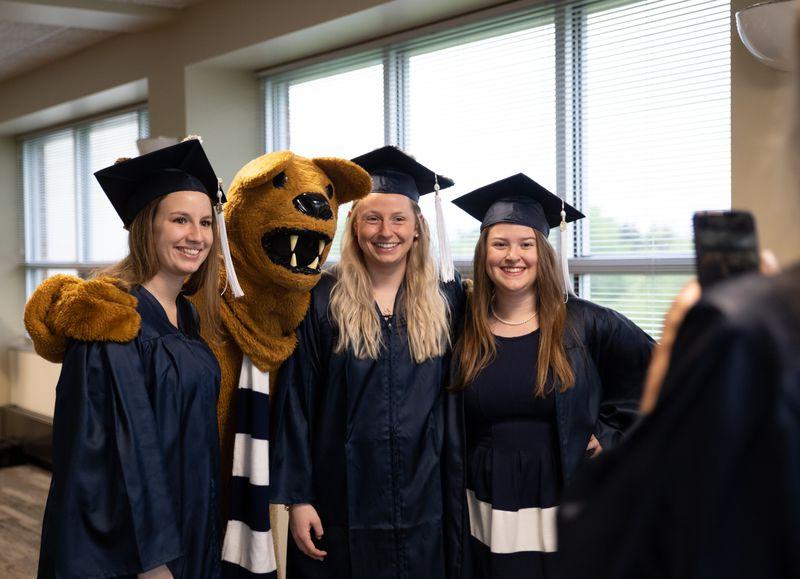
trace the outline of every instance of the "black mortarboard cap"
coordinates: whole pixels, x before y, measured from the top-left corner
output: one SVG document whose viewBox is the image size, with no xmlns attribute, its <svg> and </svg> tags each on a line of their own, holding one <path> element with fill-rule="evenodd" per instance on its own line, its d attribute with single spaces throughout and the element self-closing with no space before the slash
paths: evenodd
<svg viewBox="0 0 800 579">
<path fill-rule="evenodd" d="M 551 227 L 557 227 L 561 222 L 562 199 L 552 193 L 524 174 L 519 173 L 482 187 L 453 200 L 454 204 L 481 222 L 481 230 L 498 223 L 510 223 L 529 226 L 548 236 Z M 582 213 L 570 205 L 563 202 L 566 222 L 572 222 L 585 217 Z"/>
<path fill-rule="evenodd" d="M 450 179 L 437 174 L 418 162 L 413 158 L 394 146 L 385 146 L 352 159 L 353 162 L 360 166 L 370 174 L 372 181 L 372 192 L 379 193 L 388 193 L 405 195 L 417 203 L 420 196 L 433 192 L 437 181 L 440 189 L 448 188 L 455 183 Z"/>
<path fill-rule="evenodd" d="M 139 212 L 152 200 L 176 191 L 197 191 L 205 193 L 211 198 L 212 205 L 217 202 L 218 184 L 216 175 L 198 139 L 191 139 L 152 152 L 119 162 L 96 172 L 95 176 L 104 191 L 127 228 Z"/>
</svg>

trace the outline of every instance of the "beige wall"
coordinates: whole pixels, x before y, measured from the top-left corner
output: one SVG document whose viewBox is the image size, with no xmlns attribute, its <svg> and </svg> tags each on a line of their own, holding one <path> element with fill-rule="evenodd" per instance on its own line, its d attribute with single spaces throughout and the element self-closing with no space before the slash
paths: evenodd
<svg viewBox="0 0 800 579">
<path fill-rule="evenodd" d="M 11 348 L 8 353 L 11 378 L 10 395 L 11 402 L 27 410 L 46 416 L 52 417 L 55 403 L 55 387 L 62 366 L 46 362 L 30 349 L 16 348 Z"/>
<path fill-rule="evenodd" d="M 254 2 L 250 0 L 209 0 L 187 10 L 180 20 L 143 33 L 121 35 L 62 60 L 0 84 L 0 200 L 4 209 L 0 214 L 0 375 L 0 404 L 10 400 L 37 412 L 52 407 L 51 391 L 39 386 L 54 385 L 58 368 L 35 358 L 14 357 L 20 379 L 34 386 L 12 387 L 9 346 L 22 338 L 23 274 L 19 266 L 17 210 L 19 202 L 15 134 L 147 99 L 153 135 L 181 136 L 189 132 L 202 135 L 211 158 L 225 182 L 229 183 L 237 168 L 262 150 L 259 85 L 254 70 L 339 48 L 502 3 L 498 0 L 296 0 L 292 2 Z M 752 210 L 757 215 L 763 244 L 773 248 L 784 262 L 800 259 L 800 195 L 791 163 L 783 151 L 789 119 L 791 91 L 789 75 L 766 68 L 747 53 L 732 28 L 732 205 Z M 733 0 L 734 10 L 753 2 Z"/>
<path fill-rule="evenodd" d="M 792 121 L 793 90 L 792 75 L 766 67 L 750 55 L 738 37 L 734 22 L 732 33 L 732 203 L 735 208 L 748 209 L 756 216 L 762 246 L 773 249 L 783 264 L 800 260 L 800 187 L 798 183 L 797 162 L 788 141 Z M 732 0 L 733 12 L 752 4 L 753 0 Z"/>
<path fill-rule="evenodd" d="M 9 403 L 11 379 L 9 348 L 20 340 L 22 324 L 22 311 L 24 299 L 24 278 L 22 269 L 19 264 L 21 260 L 20 245 L 18 241 L 19 228 L 18 217 L 21 213 L 21 200 L 18 193 L 17 172 L 17 151 L 15 139 L 8 137 L 0 137 L 0 214 L 0 297 L 0 373 L 0 405 Z"/>
</svg>

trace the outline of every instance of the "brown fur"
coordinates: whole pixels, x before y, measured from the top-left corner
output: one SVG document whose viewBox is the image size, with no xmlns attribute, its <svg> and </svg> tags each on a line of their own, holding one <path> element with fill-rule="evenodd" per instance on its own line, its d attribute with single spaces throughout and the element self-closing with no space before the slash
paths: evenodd
<svg viewBox="0 0 800 579">
<path fill-rule="evenodd" d="M 140 319 L 136 311 L 137 300 L 127 292 L 117 287 L 114 278 L 102 277 L 86 282 L 71 276 L 59 274 L 45 280 L 32 295 L 25 308 L 24 321 L 38 354 L 49 361 L 59 364 L 63 358 L 68 338 L 83 340 L 98 340 L 120 342 L 127 342 L 135 337 L 140 327 Z"/>
</svg>

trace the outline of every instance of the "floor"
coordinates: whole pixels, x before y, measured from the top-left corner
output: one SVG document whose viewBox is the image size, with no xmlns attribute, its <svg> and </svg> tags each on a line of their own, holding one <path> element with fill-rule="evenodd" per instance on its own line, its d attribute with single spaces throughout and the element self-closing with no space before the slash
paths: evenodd
<svg viewBox="0 0 800 579">
<path fill-rule="evenodd" d="M 0 546 L 0 576 L 4 579 L 15 579 L 32 578 L 36 576 L 42 516 L 50 482 L 50 472 L 31 465 L 24 465 L 0 469 Z"/>
</svg>

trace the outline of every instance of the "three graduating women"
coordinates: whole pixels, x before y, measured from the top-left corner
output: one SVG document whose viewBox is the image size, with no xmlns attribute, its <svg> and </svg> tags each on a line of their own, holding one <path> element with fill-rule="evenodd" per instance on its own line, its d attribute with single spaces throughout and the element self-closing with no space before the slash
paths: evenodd
<svg viewBox="0 0 800 579">
<path fill-rule="evenodd" d="M 142 328 L 135 340 L 127 343 L 71 341 L 66 352 L 57 389 L 53 433 L 53 475 L 43 525 L 38 577 L 169 577 L 199 579 L 219 576 L 219 453 L 216 412 L 220 375 L 217 360 L 199 335 L 200 322 L 211 336 L 218 317 L 218 245 L 212 201 L 217 191 L 217 179 L 198 140 L 191 140 L 99 170 L 95 175 L 129 231 L 129 256 L 105 272 L 123 284 L 137 301 Z M 184 296 L 204 291 L 203 309 L 198 313 Z"/>
</svg>

